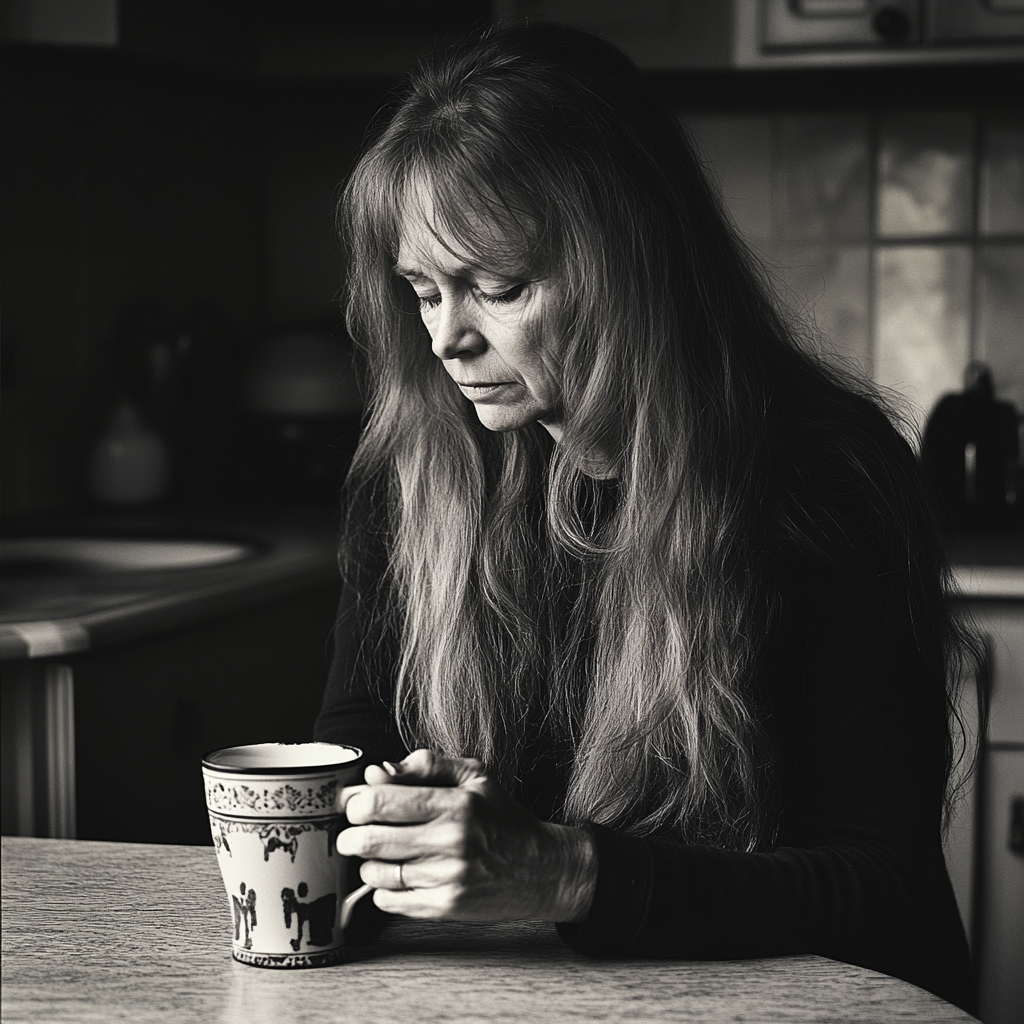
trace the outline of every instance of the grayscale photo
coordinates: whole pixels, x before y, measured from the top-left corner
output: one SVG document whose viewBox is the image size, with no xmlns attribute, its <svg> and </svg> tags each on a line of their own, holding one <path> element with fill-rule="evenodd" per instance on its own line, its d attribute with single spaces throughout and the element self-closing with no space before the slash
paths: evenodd
<svg viewBox="0 0 1024 1024">
<path fill-rule="evenodd" d="M 1010 0 L 0 0 L 0 259 L 3 1020 L 28 1022 L 463 1024 L 705 1021 L 1020 1024 L 1024 1008 L 1024 1 Z"/>
</svg>

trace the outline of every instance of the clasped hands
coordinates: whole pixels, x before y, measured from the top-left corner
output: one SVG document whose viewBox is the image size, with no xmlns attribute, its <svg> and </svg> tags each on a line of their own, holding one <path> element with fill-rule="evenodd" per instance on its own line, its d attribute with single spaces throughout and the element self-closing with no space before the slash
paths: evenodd
<svg viewBox="0 0 1024 1024">
<path fill-rule="evenodd" d="M 372 898 L 382 910 L 411 917 L 469 921 L 546 920 L 556 922 L 582 921 L 590 907 L 598 869 L 593 839 L 585 830 L 542 822 L 510 798 L 473 759 L 449 758 L 426 750 L 416 750 L 398 765 L 366 767 L 364 784 L 341 789 L 337 804 L 351 824 L 337 838 L 338 853 L 365 858 L 360 871 L 363 881 L 377 887 Z"/>
</svg>

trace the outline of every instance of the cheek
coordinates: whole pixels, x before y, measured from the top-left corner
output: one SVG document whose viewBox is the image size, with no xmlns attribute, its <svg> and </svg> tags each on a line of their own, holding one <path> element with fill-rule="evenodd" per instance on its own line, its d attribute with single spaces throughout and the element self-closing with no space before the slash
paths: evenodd
<svg viewBox="0 0 1024 1024">
<path fill-rule="evenodd" d="M 548 389 L 557 393 L 561 390 L 562 369 L 559 355 L 560 345 L 548 334 L 540 337 L 535 348 L 535 354 L 536 364 L 547 385 Z"/>
</svg>

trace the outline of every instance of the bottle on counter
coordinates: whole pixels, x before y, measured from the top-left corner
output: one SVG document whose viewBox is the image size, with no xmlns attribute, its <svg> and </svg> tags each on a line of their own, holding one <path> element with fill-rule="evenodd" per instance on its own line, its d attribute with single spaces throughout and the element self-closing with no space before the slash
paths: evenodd
<svg viewBox="0 0 1024 1024">
<path fill-rule="evenodd" d="M 169 462 L 167 448 L 162 438 L 145 424 L 135 406 L 126 399 L 116 406 L 108 425 L 93 451 L 89 471 L 89 485 L 92 496 L 104 504 L 124 506 L 142 505 L 158 499 L 166 493 L 169 481 Z"/>
</svg>

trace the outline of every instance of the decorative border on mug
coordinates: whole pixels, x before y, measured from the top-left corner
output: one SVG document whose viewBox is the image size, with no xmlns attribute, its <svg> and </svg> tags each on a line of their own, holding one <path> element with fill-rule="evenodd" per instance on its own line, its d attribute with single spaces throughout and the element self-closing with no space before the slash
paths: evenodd
<svg viewBox="0 0 1024 1024">
<path fill-rule="evenodd" d="M 233 946 L 232 953 L 233 958 L 241 963 L 264 968 L 287 969 L 297 969 L 338 965 L 345 961 L 344 947 L 338 947 L 329 950 L 298 954 L 279 954 L 257 953 Z"/>
<path fill-rule="evenodd" d="M 339 783 L 336 778 L 325 780 L 322 776 L 303 789 L 300 780 L 276 786 L 260 785 L 258 780 L 228 780 L 207 775 L 205 779 L 207 805 L 210 810 L 243 816 L 247 814 L 265 816 L 270 812 L 283 817 L 321 816 L 333 812 Z"/>
<path fill-rule="evenodd" d="M 280 850 L 289 854 L 293 863 L 298 849 L 298 837 L 304 833 L 313 832 L 326 833 L 327 855 L 332 856 L 335 851 L 335 841 L 343 826 L 344 819 L 339 815 L 316 819 L 303 819 L 294 824 L 270 823 L 264 821 L 229 818 L 210 812 L 209 817 L 212 837 L 217 854 L 226 853 L 233 856 L 228 836 L 234 833 L 256 833 L 264 847 L 264 861 L 269 861 L 271 853 Z"/>
</svg>

